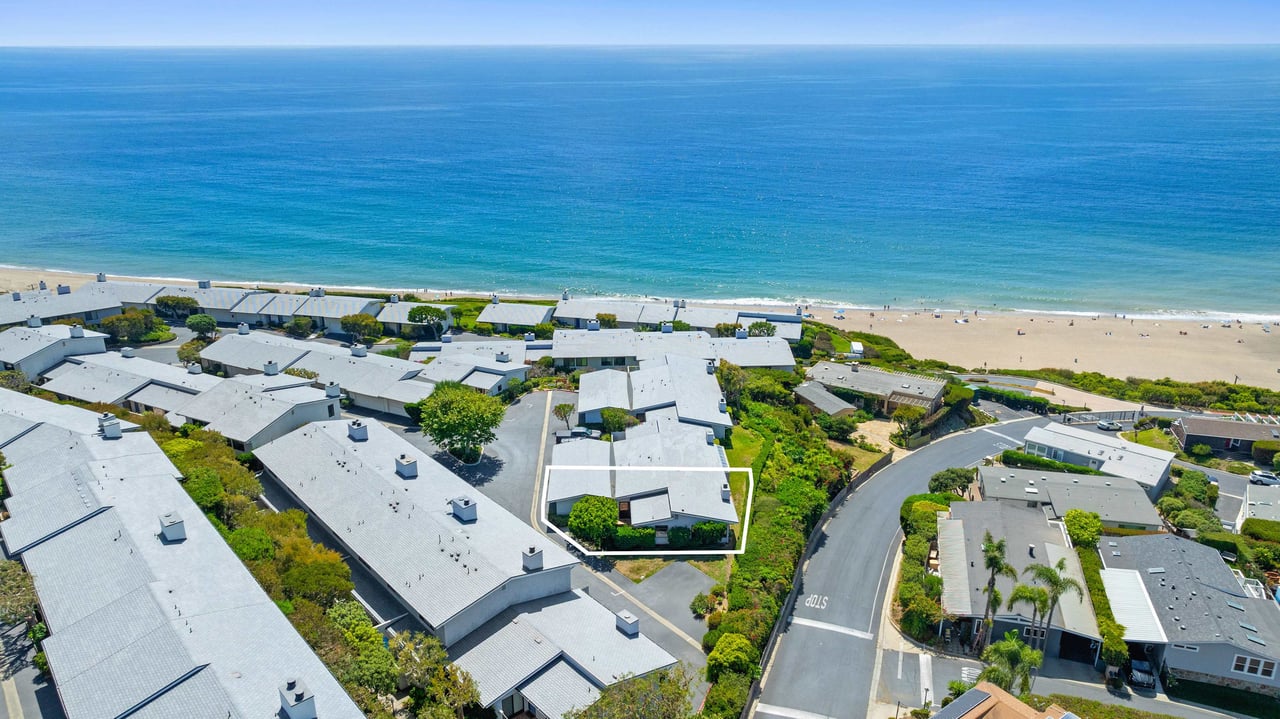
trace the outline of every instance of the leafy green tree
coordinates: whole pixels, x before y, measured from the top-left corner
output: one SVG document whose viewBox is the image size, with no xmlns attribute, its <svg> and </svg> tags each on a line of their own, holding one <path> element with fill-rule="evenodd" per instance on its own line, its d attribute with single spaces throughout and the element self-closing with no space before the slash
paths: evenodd
<svg viewBox="0 0 1280 719">
<path fill-rule="evenodd" d="M 300 316 L 295 316 L 283 325 L 284 331 L 291 336 L 296 337 L 307 337 L 312 334 L 314 327 L 314 322 L 310 317 Z"/>
<path fill-rule="evenodd" d="M 200 313 L 190 315 L 186 318 L 185 325 L 191 331 L 196 332 L 199 338 L 205 338 L 217 332 L 217 322 L 211 315 Z"/>
<path fill-rule="evenodd" d="M 695 328 L 687 322 L 682 320 L 676 319 L 671 322 L 672 326 L 672 331 L 677 332 L 693 331 Z"/>
<path fill-rule="evenodd" d="M 570 429 L 570 420 L 574 413 L 576 407 L 571 403 L 559 403 L 553 409 L 553 414 L 566 424 L 566 429 Z"/>
<path fill-rule="evenodd" d="M 716 370 L 716 375 L 728 405 L 736 407 L 740 406 L 741 400 L 749 379 L 746 370 L 721 358 Z"/>
<path fill-rule="evenodd" d="M 383 330 L 382 324 L 373 316 L 361 312 L 343 316 L 340 320 L 340 325 L 343 331 L 357 338 L 362 341 L 372 343 L 381 338 Z"/>
<path fill-rule="evenodd" d="M 275 556 L 275 546 L 270 536 L 263 529 L 256 527 L 239 527 L 232 531 L 228 537 L 228 544 L 237 555 L 244 561 L 253 561 L 270 559 Z"/>
<path fill-rule="evenodd" d="M 1213 449 L 1207 444 L 1202 443 L 1198 444 L 1195 444 L 1190 448 L 1189 453 L 1194 457 L 1200 459 L 1207 459 L 1213 455 Z"/>
<path fill-rule="evenodd" d="M 730 672 L 750 675 L 754 670 L 759 657 L 758 651 L 745 636 L 735 633 L 725 633 L 720 638 L 707 658 L 707 680 L 714 683 L 722 673 Z"/>
<path fill-rule="evenodd" d="M 587 496 L 576 501 L 569 514 L 568 528 L 574 536 L 600 547 L 608 545 L 615 535 L 619 518 L 619 510 L 616 501 L 609 497 Z"/>
<path fill-rule="evenodd" d="M 720 675 L 719 679 L 708 691 L 701 713 L 702 719 L 738 719 L 748 699 L 752 680 L 749 675 L 732 672 L 727 672 Z"/>
<path fill-rule="evenodd" d="M 1042 622 L 1043 635 L 1036 640 L 1037 648 L 1042 648 L 1046 639 L 1053 613 L 1057 608 L 1063 596 L 1069 593 L 1076 593 L 1078 601 L 1083 602 L 1084 592 L 1083 588 L 1079 582 L 1073 578 L 1064 575 L 1066 568 L 1065 559 L 1060 559 L 1055 565 L 1051 566 L 1037 563 L 1029 565 L 1022 572 L 1031 575 L 1036 582 L 1044 586 L 1050 600 L 1048 612 L 1044 614 Z"/>
<path fill-rule="evenodd" d="M 735 337 L 737 330 L 741 328 L 741 325 L 737 323 L 717 323 L 714 329 L 716 337 Z"/>
<path fill-rule="evenodd" d="M 188 494 L 200 509 L 204 512 L 217 515 L 221 513 L 225 497 L 224 488 L 221 479 L 215 470 L 205 467 L 199 467 L 189 473 L 183 485 Z M 175 442 L 188 440 L 172 440 Z"/>
<path fill-rule="evenodd" d="M 199 309 L 199 302 L 193 297 L 178 295 L 164 295 L 156 298 L 155 303 L 159 311 L 167 317 L 178 317 L 188 315 L 195 312 Z"/>
<path fill-rule="evenodd" d="M 349 659 L 341 674 L 343 679 L 378 693 L 390 693 L 395 689 L 397 669 L 394 659 L 389 651 L 380 642 L 375 644 L 367 644 L 361 647 L 353 658 Z"/>
<path fill-rule="evenodd" d="M 974 470 L 961 467 L 955 467 L 946 469 L 934 474 L 929 480 L 929 493 L 954 493 L 963 496 L 965 490 L 972 482 L 974 478 Z"/>
<path fill-rule="evenodd" d="M 5 370 L 0 372 L 0 388 L 18 392 L 25 392 L 30 388 L 31 384 L 25 373 L 19 370 Z"/>
<path fill-rule="evenodd" d="M 426 689 L 428 698 L 444 708 L 453 710 L 457 719 L 464 719 L 464 710 L 467 706 L 478 704 L 480 700 L 478 687 L 471 675 L 455 664 L 446 664 L 441 666 L 433 673 Z"/>
<path fill-rule="evenodd" d="M 600 410 L 601 422 L 604 431 L 611 434 L 621 432 L 630 427 L 638 425 L 638 421 L 624 410 L 619 408 L 607 407 Z"/>
<path fill-rule="evenodd" d="M 389 640 L 389 647 L 395 659 L 401 674 L 409 685 L 425 691 L 436 671 L 448 663 L 447 654 L 441 642 L 433 636 L 419 632 L 402 631 L 394 634 Z"/>
<path fill-rule="evenodd" d="M 1096 547 L 1101 536 L 1102 530 L 1102 523 L 1100 517 L 1097 513 L 1085 511 L 1077 508 L 1067 510 L 1064 516 L 1064 522 L 1069 536 L 1074 546 L 1091 547 Z"/>
<path fill-rule="evenodd" d="M 574 709 L 564 715 L 566 719 L 689 719 L 692 710 L 689 699 L 693 674 L 681 663 L 673 668 L 634 678 L 625 678 L 601 691 L 597 700 L 588 707 Z"/>
<path fill-rule="evenodd" d="M 913 405 L 900 405 L 893 412 L 891 418 L 899 426 L 901 434 L 905 437 L 915 433 L 926 416 L 926 412 L 924 408 Z"/>
<path fill-rule="evenodd" d="M 1004 576 L 1015 580 L 1017 576 L 1017 571 L 1007 560 L 1007 540 L 1003 538 L 996 541 L 989 531 L 985 531 L 983 542 L 984 567 L 989 573 L 985 591 L 988 597 L 988 601 L 985 607 L 982 621 L 984 646 L 988 639 L 994 611 L 999 607 L 1000 601 L 996 592 L 996 582 L 998 577 Z"/>
<path fill-rule="evenodd" d="M 618 322 L 616 314 L 608 313 L 598 313 L 595 318 L 599 323 L 601 329 L 618 329 Z"/>
<path fill-rule="evenodd" d="M 100 324 L 101 330 L 117 341 L 138 340 L 151 332 L 156 327 L 156 319 L 154 313 L 150 310 L 131 308 L 126 308 L 121 314 L 109 316 L 103 319 Z"/>
<path fill-rule="evenodd" d="M 348 593 L 355 587 L 350 578 L 350 568 L 335 554 L 332 556 L 322 555 L 305 562 L 295 564 L 281 575 L 283 589 L 290 596 L 306 598 L 323 606 Z"/>
<path fill-rule="evenodd" d="M 448 316 L 444 309 L 428 305 L 421 305 L 411 309 L 408 314 L 408 320 L 412 323 L 419 324 L 424 332 L 432 339 L 439 339 L 443 331 Z"/>
<path fill-rule="evenodd" d="M 756 322 L 751 323 L 748 327 L 748 335 L 752 337 L 773 337 L 776 333 L 776 326 L 768 321 L 761 320 Z"/>
<path fill-rule="evenodd" d="M 1031 673 L 1042 665 L 1043 653 L 1031 648 L 1019 639 L 1015 630 L 1010 630 L 1001 641 L 993 643 L 983 650 L 982 659 L 986 665 L 977 678 L 981 681 L 988 681 L 1008 691 L 1018 694 L 1026 694 L 1030 689 Z"/>
<path fill-rule="evenodd" d="M 554 323 L 548 322 L 536 324 L 532 330 L 536 339 L 543 340 L 552 339 L 556 328 Z"/>
<path fill-rule="evenodd" d="M 482 446 L 496 439 L 495 431 L 505 417 L 505 407 L 500 399 L 480 393 L 458 382 L 449 381 L 437 384 L 432 394 L 420 402 L 419 422 L 424 432 L 438 445 L 464 461 L 478 461 Z"/>
<path fill-rule="evenodd" d="M 196 338 L 183 343 L 178 349 L 177 354 L 179 361 L 189 364 L 195 364 L 200 363 L 201 359 L 200 352 L 210 344 L 207 340 Z"/>
<path fill-rule="evenodd" d="M 6 624 L 33 623 L 38 609 L 38 601 L 31 575 L 27 573 L 19 562 L 14 560 L 0 560 L 0 623 Z"/>
</svg>

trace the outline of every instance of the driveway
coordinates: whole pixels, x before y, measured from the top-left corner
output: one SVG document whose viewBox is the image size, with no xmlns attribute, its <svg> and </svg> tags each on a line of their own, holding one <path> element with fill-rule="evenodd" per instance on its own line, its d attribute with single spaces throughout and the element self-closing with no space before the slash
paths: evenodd
<svg viewBox="0 0 1280 719">
<path fill-rule="evenodd" d="M 31 662 L 36 650 L 26 637 L 26 626 L 0 625 L 0 643 L 3 653 L 0 657 L 0 716 L 9 719 L 66 719 L 54 686 L 35 669 Z"/>
<path fill-rule="evenodd" d="M 929 476 L 948 467 L 974 465 L 985 457 L 1019 445 L 1031 427 L 1047 424 L 1050 420 L 1040 417 L 974 429 L 939 440 L 894 463 L 852 494 L 822 531 L 801 578 L 800 597 L 765 674 L 761 698 L 754 714 L 763 717 L 817 716 L 860 718 L 867 715 L 869 701 L 874 700 L 872 676 L 878 657 L 876 633 L 891 569 L 890 562 L 901 540 L 898 519 L 898 508 L 907 495 L 926 491 Z"/>
</svg>

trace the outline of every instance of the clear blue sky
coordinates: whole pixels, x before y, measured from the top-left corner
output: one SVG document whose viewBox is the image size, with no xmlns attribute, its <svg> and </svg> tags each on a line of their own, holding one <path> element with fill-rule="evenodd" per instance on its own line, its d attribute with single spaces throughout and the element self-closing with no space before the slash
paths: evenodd
<svg viewBox="0 0 1280 719">
<path fill-rule="evenodd" d="M 828 0 L 413 0 L 0 0 L 0 45 L 274 45 L 753 44 L 1091 44 L 1280 43 L 1280 0 Z"/>
</svg>

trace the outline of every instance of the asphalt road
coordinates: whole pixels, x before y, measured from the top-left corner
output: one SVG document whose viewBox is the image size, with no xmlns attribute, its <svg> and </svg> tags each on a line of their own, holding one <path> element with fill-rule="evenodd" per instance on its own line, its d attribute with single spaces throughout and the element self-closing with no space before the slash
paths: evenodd
<svg viewBox="0 0 1280 719">
<path fill-rule="evenodd" d="M 987 456 L 1019 445 L 1031 427 L 1048 424 L 1049 419 L 1038 417 L 989 426 L 954 435 L 927 446 L 880 472 L 850 497 L 824 529 L 817 548 L 804 569 L 798 601 L 766 675 L 756 717 L 817 717 L 860 718 L 866 716 L 877 652 L 875 633 L 886 593 L 890 561 L 901 540 L 897 513 L 901 503 L 909 494 L 927 491 L 928 477 L 947 467 L 972 465 Z"/>
</svg>

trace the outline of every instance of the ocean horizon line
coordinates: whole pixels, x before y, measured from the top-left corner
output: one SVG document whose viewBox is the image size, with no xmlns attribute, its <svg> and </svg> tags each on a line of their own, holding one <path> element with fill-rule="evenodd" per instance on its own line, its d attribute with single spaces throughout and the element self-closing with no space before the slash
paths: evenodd
<svg viewBox="0 0 1280 719">
<path fill-rule="evenodd" d="M 945 306 L 940 304 L 890 305 L 888 310 L 883 309 L 885 305 L 873 305 L 816 297 L 797 297 L 793 299 L 772 297 L 701 298 L 685 295 L 666 296 L 622 293 L 577 293 L 569 289 L 570 297 L 577 299 L 596 299 L 609 301 L 668 302 L 675 300 L 706 306 L 778 308 L 792 311 L 797 306 L 829 312 L 933 312 L 966 316 L 983 313 L 1010 315 L 1039 315 L 1087 318 L 1109 315 L 1131 319 L 1163 321 L 1241 322 L 1251 324 L 1280 324 L 1280 312 L 1273 314 L 1202 309 L 1136 310 L 1076 310 L 1010 307 Z M 162 275 L 108 273 L 122 281 L 169 282 L 192 284 L 205 280 L 224 285 L 261 287 L 318 288 L 340 292 L 367 292 L 375 294 L 414 294 L 419 301 L 430 302 L 449 298 L 425 296 L 448 294 L 480 299 L 495 294 L 513 300 L 557 300 L 556 293 L 514 288 L 499 288 L 484 290 L 469 288 L 395 287 L 375 284 L 338 284 L 326 282 L 303 282 L 288 280 L 246 280 L 205 277 L 197 278 Z M 0 263 L 0 269 L 67 274 L 93 278 L 98 272 L 68 269 L 38 267 Z"/>
</svg>

